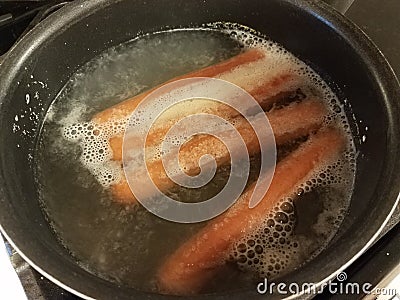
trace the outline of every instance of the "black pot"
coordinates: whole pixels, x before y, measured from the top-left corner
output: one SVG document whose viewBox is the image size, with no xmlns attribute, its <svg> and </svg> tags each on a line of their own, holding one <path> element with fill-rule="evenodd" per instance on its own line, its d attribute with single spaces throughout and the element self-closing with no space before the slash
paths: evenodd
<svg viewBox="0 0 400 300">
<path fill-rule="evenodd" d="M 198 1 L 176 0 L 119 1 L 102 0 L 98 1 L 77 1 L 67 5 L 42 22 L 30 32 L 10 51 L 0 69 L 0 206 L 1 230 L 24 258 L 43 275 L 70 291 L 83 297 L 128 299 L 133 298 L 167 298 L 171 297 L 144 293 L 106 281 L 82 269 L 59 243 L 50 228 L 39 205 L 37 191 L 34 180 L 32 157 L 36 139 L 47 108 L 75 70 L 107 48 L 127 41 L 140 34 L 156 31 L 168 27 L 193 26 L 216 21 L 229 21 L 249 26 L 278 42 L 301 59 L 330 77 L 333 89 L 341 91 L 341 101 L 348 100 L 348 113 L 354 113 L 354 117 L 369 128 L 366 143 L 357 143 L 358 152 L 356 182 L 350 208 L 335 238 L 323 252 L 312 261 L 283 279 L 289 282 L 322 284 L 352 263 L 375 239 L 392 213 L 398 201 L 400 182 L 400 100 L 400 89 L 396 78 L 386 60 L 368 38 L 353 24 L 323 3 L 294 0 L 210 0 Z M 14 116 L 29 108 L 39 116 L 38 120 L 26 118 L 19 123 L 23 130 L 13 133 Z M 228 298 L 252 297 L 257 295 L 256 288 L 228 295 L 199 297 Z M 42 87 L 40 101 L 26 105 L 25 94 Z M 353 127 L 354 136 L 361 136 L 363 128 Z M 32 82 L 31 73 L 37 82 L 36 87 L 28 86 Z"/>
</svg>

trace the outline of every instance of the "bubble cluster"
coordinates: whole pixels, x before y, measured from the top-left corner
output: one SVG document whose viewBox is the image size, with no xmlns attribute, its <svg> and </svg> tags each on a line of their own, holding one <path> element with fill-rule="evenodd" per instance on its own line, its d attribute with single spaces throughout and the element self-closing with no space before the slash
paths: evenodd
<svg viewBox="0 0 400 300">
<path fill-rule="evenodd" d="M 352 182 L 350 182 L 348 166 L 342 158 L 334 163 L 314 172 L 312 176 L 297 188 L 293 196 L 282 200 L 274 207 L 260 226 L 239 241 L 235 243 L 231 252 L 231 259 L 236 262 L 240 270 L 249 271 L 261 277 L 274 278 L 290 271 L 300 264 L 312 259 L 322 251 L 333 236 L 345 217 L 349 198 L 351 192 Z M 297 220 L 294 200 L 320 188 L 329 188 L 329 195 L 324 195 L 324 209 L 318 216 L 317 220 L 311 229 L 322 241 L 316 249 L 312 240 L 305 236 L 299 236 L 294 233 Z M 346 151 L 345 156 L 351 155 L 351 151 Z M 336 195 L 331 191 L 342 191 Z M 303 259 L 306 253 L 307 258 Z"/>
<path fill-rule="evenodd" d="M 350 183 L 350 179 L 348 175 L 347 164 L 343 159 L 339 159 L 333 163 L 329 165 L 324 167 L 324 169 L 316 170 L 313 177 L 309 179 L 305 182 L 301 184 L 297 190 L 297 195 L 300 196 L 310 191 L 319 187 L 322 187 L 336 185 L 347 185 Z"/>
<path fill-rule="evenodd" d="M 292 235 L 295 224 L 295 212 L 292 198 L 288 198 L 283 200 L 277 204 L 260 227 L 253 233 L 246 236 L 234 244 L 231 254 L 231 259 L 237 262 L 239 268 L 245 271 L 251 271 L 256 272 L 259 276 L 271 278 L 281 273 L 288 265 L 292 256 L 297 254 L 298 243 L 293 239 Z"/>
<path fill-rule="evenodd" d="M 110 144 L 109 139 L 115 135 L 122 134 L 125 126 L 124 121 L 110 121 L 100 125 L 92 122 L 85 122 L 68 125 L 63 128 L 63 135 L 65 139 L 77 142 L 80 144 L 82 152 L 80 159 L 81 163 L 92 173 L 100 184 L 105 188 L 119 181 L 121 178 L 123 170 L 120 163 L 112 160 L 113 153 Z"/>
</svg>

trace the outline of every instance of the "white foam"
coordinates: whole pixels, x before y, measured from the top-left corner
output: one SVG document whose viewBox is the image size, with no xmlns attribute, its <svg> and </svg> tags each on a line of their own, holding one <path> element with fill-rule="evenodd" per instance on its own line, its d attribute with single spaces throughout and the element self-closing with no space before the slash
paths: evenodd
<svg viewBox="0 0 400 300">
<path fill-rule="evenodd" d="M 122 172 L 121 163 L 116 161 L 112 160 L 112 151 L 109 142 L 109 138 L 122 132 L 122 127 L 120 123 L 113 122 L 112 124 L 106 123 L 104 125 L 100 125 L 90 122 L 83 122 L 70 125 L 63 128 L 63 134 L 65 139 L 78 142 L 80 144 L 82 151 L 80 158 L 81 163 L 91 172 L 102 186 L 106 188 L 122 179 Z"/>
<path fill-rule="evenodd" d="M 259 228 L 252 233 L 246 236 L 234 244 L 231 257 L 237 262 L 239 267 L 243 270 L 250 270 L 257 273 L 261 276 L 266 276 L 270 278 L 279 273 L 286 268 L 292 256 L 296 254 L 296 250 L 298 243 L 291 238 L 295 223 L 294 207 L 292 199 L 284 199 L 277 204 L 273 210 L 275 212 L 270 214 Z"/>
</svg>

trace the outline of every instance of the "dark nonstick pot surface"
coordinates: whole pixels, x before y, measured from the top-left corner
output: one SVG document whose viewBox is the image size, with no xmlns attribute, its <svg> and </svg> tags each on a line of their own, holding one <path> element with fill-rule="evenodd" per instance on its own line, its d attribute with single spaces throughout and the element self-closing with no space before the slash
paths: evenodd
<svg viewBox="0 0 400 300">
<path fill-rule="evenodd" d="M 364 125 L 352 128 L 355 137 L 361 136 L 366 125 L 369 129 L 365 143 L 357 142 L 358 152 L 356 182 L 350 208 L 337 235 L 327 248 L 316 259 L 281 280 L 287 282 L 308 283 L 319 283 L 333 277 L 335 273 L 343 269 L 370 245 L 388 219 L 397 202 L 400 184 L 400 129 L 400 89 L 394 74 L 381 54 L 363 34 L 351 23 L 321 2 L 314 2 L 279 0 L 216 0 L 194 1 L 179 0 L 117 1 L 102 0 L 98 1 L 77 1 L 66 6 L 41 23 L 11 50 L 0 69 L 0 221 L 2 230 L 26 259 L 36 268 L 50 279 L 81 296 L 100 298 L 170 298 L 165 296 L 144 293 L 106 281 L 80 268 L 75 261 L 57 241 L 40 209 L 33 171 L 33 151 L 42 120 L 48 107 L 74 71 L 105 49 L 129 40 L 141 34 L 168 28 L 187 27 L 215 21 L 227 21 L 249 26 L 276 41 L 321 73 L 329 75 L 328 81 L 334 90 L 340 89 L 341 102 L 346 102 L 349 116 L 353 113 L 357 121 Z M 255 289 L 217 296 L 200 296 L 218 298 L 239 298 L 258 295 Z M 14 132 L 14 116 L 25 112 L 38 114 L 38 118 L 25 118 L 20 123 L 20 130 Z M 26 104 L 25 94 L 39 91 L 39 100 Z"/>
</svg>

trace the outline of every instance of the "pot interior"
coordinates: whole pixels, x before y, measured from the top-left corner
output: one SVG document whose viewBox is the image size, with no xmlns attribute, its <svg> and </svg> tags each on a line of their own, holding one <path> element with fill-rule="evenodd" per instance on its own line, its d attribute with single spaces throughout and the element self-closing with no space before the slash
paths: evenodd
<svg viewBox="0 0 400 300">
<path fill-rule="evenodd" d="M 33 152 L 46 110 L 73 73 L 95 56 L 113 46 L 118 45 L 140 35 L 169 28 L 192 27 L 211 22 L 222 21 L 237 23 L 251 27 L 282 45 L 321 74 L 334 91 L 338 91 L 341 102 L 345 104 L 349 118 L 354 120 L 352 131 L 357 143 L 357 170 L 355 187 L 349 210 L 336 237 L 318 257 L 285 279 L 292 282 L 318 282 L 329 276 L 354 257 L 372 238 L 387 218 L 395 203 L 398 192 L 399 175 L 394 173 L 399 164 L 396 158 L 399 151 L 399 105 L 397 100 L 399 95 L 397 83 L 388 65 L 378 52 L 355 27 L 322 4 L 306 4 L 300 1 L 288 1 L 274 0 L 266 1 L 218 0 L 197 2 L 163 0 L 146 2 L 122 0 L 118 1 L 78 1 L 65 7 L 40 24 L 12 50 L 1 69 L 0 95 L 1 99 L 0 142 L 2 184 L 1 189 L 1 224 L 7 235 L 35 266 L 64 284 L 86 295 L 96 297 L 140 295 L 140 292 L 124 287 L 116 289 L 116 285 L 95 276 L 82 269 L 58 242 L 48 224 L 39 204 L 37 188 L 34 178 L 34 161 Z M 25 113 L 29 117 L 19 120 L 17 129 L 15 117 Z M 37 94 L 39 98 L 27 102 L 27 96 Z M 254 294 L 256 290 L 243 292 Z"/>
</svg>

